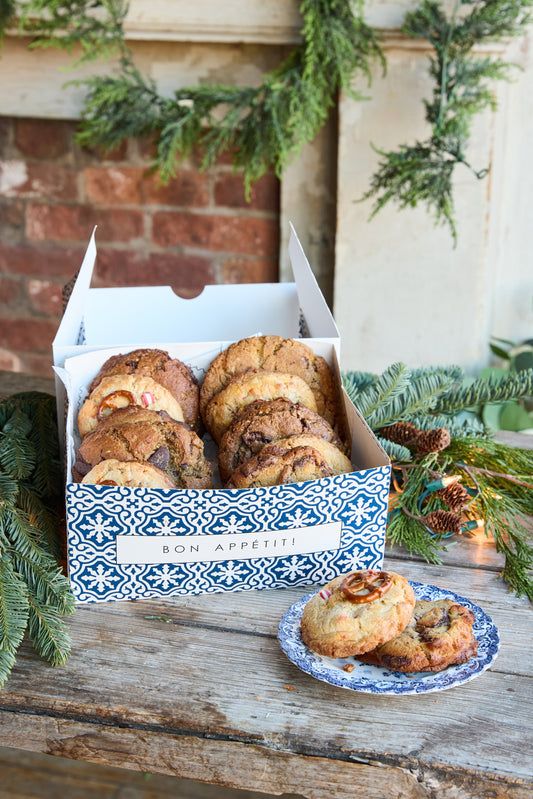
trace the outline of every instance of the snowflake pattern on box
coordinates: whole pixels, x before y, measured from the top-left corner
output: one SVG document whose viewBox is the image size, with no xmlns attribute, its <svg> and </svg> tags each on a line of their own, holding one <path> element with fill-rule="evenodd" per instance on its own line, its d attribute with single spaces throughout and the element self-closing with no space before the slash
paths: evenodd
<svg viewBox="0 0 533 799">
<path fill-rule="evenodd" d="M 269 488 L 216 491 L 181 491 L 72 484 L 67 485 L 69 574 L 72 588 L 78 602 L 93 602 L 290 586 L 324 583 L 341 573 L 355 569 L 380 568 L 383 558 L 390 475 L 390 467 L 386 466 L 304 483 L 277 486 Z M 321 552 L 273 557 L 258 556 L 251 559 L 234 558 L 210 562 L 117 564 L 117 536 L 179 537 L 270 533 L 274 534 L 297 528 L 313 527 L 332 522 L 341 523 L 340 548 Z"/>
</svg>

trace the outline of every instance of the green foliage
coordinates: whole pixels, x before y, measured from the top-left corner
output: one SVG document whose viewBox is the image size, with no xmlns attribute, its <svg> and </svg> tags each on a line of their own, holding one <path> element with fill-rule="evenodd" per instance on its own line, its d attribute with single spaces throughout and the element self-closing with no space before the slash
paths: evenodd
<svg viewBox="0 0 533 799">
<path fill-rule="evenodd" d="M 486 109 L 495 107 L 493 85 L 496 80 L 509 79 L 512 65 L 497 58 L 476 56 L 471 50 L 477 45 L 521 34 L 530 20 L 531 0 L 465 0 L 455 0 L 449 16 L 444 12 L 444 4 L 433 0 L 423 0 L 419 7 L 405 16 L 403 31 L 408 37 L 427 39 L 433 49 L 429 70 L 434 86 L 432 97 L 425 101 L 426 118 L 430 131 L 426 140 L 400 146 L 396 151 L 377 150 L 381 158 L 368 190 L 361 199 L 373 199 L 372 217 L 391 200 L 401 208 L 425 205 L 436 225 L 448 224 L 455 242 L 457 237 L 453 192 L 453 176 L 458 165 L 465 165 L 478 178 L 486 177 L 488 169 L 475 170 L 469 163 L 466 155 L 474 117 Z"/>
<path fill-rule="evenodd" d="M 37 652 L 54 665 L 66 661 L 70 651 L 69 636 L 62 617 L 74 611 L 74 602 L 69 583 L 59 566 L 58 532 L 63 498 L 63 476 L 60 463 L 55 401 L 52 396 L 35 392 L 25 392 L 0 402 L 0 686 L 5 682 L 15 662 L 18 649 L 27 629 Z"/>
<path fill-rule="evenodd" d="M 424 523 L 419 504 L 426 485 L 440 475 L 458 475 L 477 497 L 469 506 L 469 514 L 484 521 L 486 534 L 493 537 L 497 550 L 506 557 L 502 576 L 518 595 L 525 594 L 533 601 L 533 548 L 528 540 L 526 517 L 533 516 L 533 452 L 508 446 L 492 439 L 479 414 L 483 403 L 529 396 L 533 383 L 532 370 L 506 375 L 503 379 L 483 378 L 465 380 L 460 367 L 428 367 L 412 370 L 402 364 L 393 364 L 381 376 L 363 372 L 348 372 L 343 375 L 344 387 L 390 457 L 393 468 L 393 485 L 398 489 L 393 495 L 386 537 L 391 544 L 401 544 L 411 553 L 417 553 L 431 562 L 439 562 L 443 543 Z M 389 441 L 380 436 L 380 430 L 397 422 L 409 422 L 421 431 L 443 427 L 450 431 L 451 442 L 445 449 L 420 457 L 414 448 Z M 435 495 L 425 511 L 447 508 Z"/>
<path fill-rule="evenodd" d="M 279 175 L 305 143 L 312 140 L 326 120 L 340 89 L 357 99 L 363 99 L 352 88 L 353 77 L 360 74 L 370 82 L 374 62 L 385 63 L 376 32 L 364 22 L 362 1 L 355 3 L 345 0 L 302 0 L 300 9 L 303 21 L 302 42 L 277 69 L 264 75 L 261 85 L 251 88 L 209 84 L 176 90 L 173 99 L 159 95 L 155 83 L 138 70 L 124 40 L 123 22 L 129 6 L 123 1 L 103 0 L 95 5 L 91 0 L 30 0 L 22 9 L 21 27 L 38 35 L 34 46 L 54 46 L 72 50 L 79 45 L 83 52 L 77 63 L 101 56 L 118 55 L 118 74 L 93 77 L 81 82 L 88 90 L 79 137 L 80 144 L 100 147 L 105 151 L 114 150 L 124 139 L 152 137 L 157 148 L 153 167 L 167 182 L 194 147 L 203 151 L 203 168 L 208 168 L 223 152 L 231 152 L 235 169 L 242 169 L 247 193 L 253 183 L 271 168 Z"/>
</svg>

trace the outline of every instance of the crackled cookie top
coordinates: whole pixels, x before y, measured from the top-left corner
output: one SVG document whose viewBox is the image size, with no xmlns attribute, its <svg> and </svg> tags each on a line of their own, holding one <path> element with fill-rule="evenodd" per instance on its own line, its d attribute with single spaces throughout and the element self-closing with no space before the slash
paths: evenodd
<svg viewBox="0 0 533 799">
<path fill-rule="evenodd" d="M 409 622 L 415 602 L 414 590 L 403 576 L 391 571 L 366 571 L 354 572 L 335 578 L 309 600 L 304 609 L 301 621 L 302 639 L 307 646 L 320 654 L 332 657 L 347 657 L 368 652 L 399 634 Z"/>
<path fill-rule="evenodd" d="M 293 402 L 283 396 L 272 400 L 257 400 L 246 407 L 235 416 L 220 442 L 219 469 L 222 481 L 226 481 L 234 470 L 251 457 L 257 454 L 262 447 L 293 435 L 307 434 L 323 438 L 343 450 L 343 444 L 329 423 L 316 412 L 299 402 Z"/>
<path fill-rule="evenodd" d="M 334 375 L 328 363 L 323 357 L 316 355 L 310 347 L 301 341 L 269 335 L 243 339 L 231 345 L 214 359 L 207 371 L 200 392 L 200 410 L 203 416 L 211 399 L 226 386 L 235 375 L 251 371 L 279 372 L 298 376 L 308 384 L 314 394 L 316 410 L 338 431 L 343 429 L 342 418 Z"/>
<path fill-rule="evenodd" d="M 473 632 L 474 615 L 469 609 L 450 599 L 420 600 L 416 602 L 411 621 L 398 636 L 359 658 L 364 662 L 383 666 L 393 671 L 408 672 L 437 672 L 450 665 L 464 663 L 477 653 L 478 644 Z"/>
<path fill-rule="evenodd" d="M 199 430 L 199 384 L 192 370 L 187 364 L 176 358 L 171 358 L 167 351 L 158 349 L 142 348 L 125 353 L 112 356 L 106 360 L 89 386 L 89 394 L 95 389 L 102 378 L 120 374 L 136 375 L 150 377 L 169 391 L 180 405 L 183 413 L 184 421 L 197 431 Z"/>
</svg>

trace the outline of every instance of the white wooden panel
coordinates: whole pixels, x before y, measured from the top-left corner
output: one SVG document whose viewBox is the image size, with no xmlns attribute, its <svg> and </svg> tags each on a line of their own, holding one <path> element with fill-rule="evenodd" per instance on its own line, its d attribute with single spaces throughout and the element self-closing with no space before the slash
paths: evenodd
<svg viewBox="0 0 533 799">
<path fill-rule="evenodd" d="M 436 227 L 424 208 L 400 210 L 391 204 L 370 221 L 371 201 L 357 202 L 367 190 L 379 159 L 369 145 L 389 150 L 427 136 L 422 99 L 430 96 L 432 87 L 427 74 L 427 56 L 421 49 L 411 50 L 404 47 L 388 49 L 388 76 L 375 79 L 369 103 L 357 103 L 344 96 L 340 102 L 336 258 L 334 312 L 342 336 L 343 368 L 381 371 L 394 361 L 403 361 L 413 366 L 457 362 L 470 370 L 484 364 L 489 356 L 487 341 L 494 289 L 492 260 L 488 257 L 489 225 L 499 225 L 498 215 L 491 204 L 491 180 L 478 181 L 466 168 L 457 168 L 454 194 L 458 224 L 458 242 L 455 249 L 448 228 Z M 468 157 L 477 170 L 487 166 L 495 151 L 495 117 L 487 113 L 475 121 Z"/>
</svg>

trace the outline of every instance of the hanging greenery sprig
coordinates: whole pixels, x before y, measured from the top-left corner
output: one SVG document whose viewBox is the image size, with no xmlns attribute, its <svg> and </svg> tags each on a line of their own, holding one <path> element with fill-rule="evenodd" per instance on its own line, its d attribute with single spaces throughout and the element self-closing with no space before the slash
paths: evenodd
<svg viewBox="0 0 533 799">
<path fill-rule="evenodd" d="M 128 8 L 127 2 L 106 0 L 96 4 L 90 0 L 31 0 L 20 7 L 22 29 L 38 35 L 34 46 L 55 46 L 72 50 L 77 44 L 82 47 L 81 61 L 104 55 L 118 55 L 117 75 L 97 76 L 84 81 L 88 91 L 79 138 L 80 143 L 112 150 L 129 137 L 153 137 L 158 147 L 154 166 L 164 180 L 171 179 L 180 163 L 197 146 L 203 151 L 203 168 L 208 168 L 222 152 L 231 152 L 235 167 L 242 170 L 246 189 L 272 167 L 278 176 L 306 142 L 312 140 L 326 120 L 340 89 L 356 99 L 364 99 L 352 88 L 354 77 L 363 76 L 370 83 L 374 63 L 385 65 L 377 34 L 363 19 L 363 0 L 302 0 L 300 7 L 302 19 L 302 44 L 293 50 L 280 66 L 264 76 L 262 84 L 256 87 L 240 87 L 208 83 L 195 87 L 178 89 L 171 98 L 161 96 L 154 81 L 142 74 L 135 65 L 132 52 L 125 44 L 123 24 Z M 101 13 L 94 17 L 95 4 Z"/>
<path fill-rule="evenodd" d="M 428 367 L 412 370 L 402 363 L 392 364 L 381 376 L 363 372 L 346 372 L 342 379 L 348 394 L 375 433 L 392 460 L 393 489 L 387 531 L 387 540 L 423 557 L 429 562 L 439 562 L 444 539 L 450 535 L 477 529 L 478 519 L 506 560 L 501 576 L 518 595 L 526 595 L 533 601 L 533 550 L 526 520 L 533 515 L 533 451 L 509 446 L 495 440 L 479 418 L 478 409 L 488 402 L 509 400 L 533 396 L 533 368 L 497 381 L 484 378 L 466 381 L 460 367 Z"/>
<path fill-rule="evenodd" d="M 5 682 L 15 662 L 18 649 L 27 630 L 37 652 L 53 665 L 65 662 L 70 652 L 70 638 L 62 617 L 74 611 L 74 600 L 69 583 L 59 565 L 61 555 L 59 539 L 64 497 L 63 473 L 60 465 L 55 398 L 39 392 L 23 392 L 0 402 L 0 686 Z"/>
<path fill-rule="evenodd" d="M 425 204 L 436 225 L 448 224 L 455 242 L 457 237 L 453 191 L 453 177 L 458 166 L 466 166 L 479 180 L 488 174 L 488 168 L 477 169 L 468 162 L 467 151 L 474 117 L 487 108 L 495 109 L 494 81 L 509 79 L 512 65 L 499 58 L 479 55 L 473 52 L 476 46 L 522 34 L 530 19 L 531 0 L 455 0 L 450 15 L 445 14 L 444 4 L 435 0 L 424 0 L 416 10 L 406 15 L 402 29 L 407 37 L 427 40 L 435 52 L 430 61 L 429 73 L 434 83 L 433 96 L 425 102 L 426 118 L 431 130 L 427 139 L 399 147 L 397 151 L 376 150 L 382 158 L 371 180 L 371 186 L 362 199 L 373 199 L 372 217 L 390 201 L 395 202 L 401 209 Z"/>
</svg>

